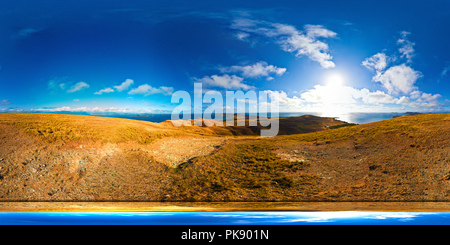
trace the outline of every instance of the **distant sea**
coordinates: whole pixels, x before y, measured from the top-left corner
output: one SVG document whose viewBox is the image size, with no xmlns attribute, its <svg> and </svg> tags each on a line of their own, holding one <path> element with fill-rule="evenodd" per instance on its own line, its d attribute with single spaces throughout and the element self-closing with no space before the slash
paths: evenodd
<svg viewBox="0 0 450 245">
<path fill-rule="evenodd" d="M 313 113 L 291 112 L 283 112 L 279 113 L 279 117 L 297 117 L 305 115 L 311 115 L 327 117 L 334 117 L 338 119 L 349 123 L 362 124 L 374 122 L 393 118 L 399 116 L 408 114 L 412 114 L 410 113 L 350 113 L 338 115 L 324 115 L 320 113 Z M 158 123 L 171 119 L 171 114 L 142 114 L 138 115 L 122 114 L 115 114 L 111 115 L 97 115 L 102 116 L 122 118 L 147 121 Z M 194 114 L 191 118 L 195 118 Z"/>
</svg>

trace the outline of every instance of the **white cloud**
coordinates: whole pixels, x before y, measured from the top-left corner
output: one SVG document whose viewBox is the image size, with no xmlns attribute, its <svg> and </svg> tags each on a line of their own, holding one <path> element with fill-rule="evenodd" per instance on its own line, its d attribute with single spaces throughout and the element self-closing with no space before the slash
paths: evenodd
<svg viewBox="0 0 450 245">
<path fill-rule="evenodd" d="M 78 83 L 74 85 L 66 92 L 71 93 L 79 91 L 85 88 L 89 88 L 89 85 L 87 83 L 83 82 L 78 82 Z"/>
<path fill-rule="evenodd" d="M 128 94 L 132 95 L 134 94 L 138 94 L 146 96 L 154 94 L 156 94 L 170 95 L 174 92 L 174 88 L 172 87 L 160 86 L 162 87 L 156 88 L 151 86 L 147 84 L 143 84 L 145 85 L 141 85 L 137 88 L 133 89 L 128 92 Z"/>
<path fill-rule="evenodd" d="M 334 37 L 338 34 L 325 28 L 321 25 L 305 25 L 304 28 L 306 30 L 307 36 L 312 38 L 323 37 L 325 38 Z"/>
<path fill-rule="evenodd" d="M 408 105 L 411 101 L 411 99 L 409 97 L 403 96 L 402 97 L 398 99 L 396 103 L 399 104 Z"/>
<path fill-rule="evenodd" d="M 383 53 L 378 53 L 372 56 L 373 57 L 368 58 L 362 62 L 362 65 L 371 70 L 380 71 L 384 70 L 387 67 L 388 61 L 389 58 Z"/>
<path fill-rule="evenodd" d="M 296 107 L 300 106 L 304 103 L 307 102 L 302 98 L 300 98 L 296 96 L 291 97 L 291 98 L 283 91 L 278 91 L 266 90 L 263 92 L 266 92 L 271 99 L 272 99 L 276 98 L 278 101 L 280 105 L 292 107 Z"/>
<path fill-rule="evenodd" d="M 141 85 L 137 88 L 133 89 L 132 90 L 127 93 L 129 94 L 144 94 L 151 93 L 149 92 L 153 89 L 156 89 L 147 84 L 143 84 L 145 85 Z"/>
<path fill-rule="evenodd" d="M 414 91 L 410 93 L 410 97 L 413 99 L 417 99 L 420 98 L 422 92 L 417 90 Z"/>
<path fill-rule="evenodd" d="M 327 53 L 329 48 L 327 44 L 312 37 L 303 34 L 299 32 L 280 39 L 279 41 L 284 51 L 291 52 L 296 52 L 296 56 L 299 57 L 306 55 L 308 57 L 312 60 L 317 62 L 324 68 L 332 68 L 336 65 L 331 61 L 332 57 L 331 55 Z"/>
<path fill-rule="evenodd" d="M 104 89 L 103 89 L 99 91 L 94 93 L 95 94 L 100 95 L 104 93 L 109 93 L 114 92 L 114 90 L 110 88 L 106 88 Z"/>
<path fill-rule="evenodd" d="M 355 97 L 356 98 L 362 97 L 359 95 L 359 91 L 351 87 L 337 85 L 339 86 L 329 85 L 325 86 L 321 85 L 315 85 L 314 88 L 303 93 L 299 96 L 306 102 L 320 103 L 333 104 L 349 104 L 356 103 Z"/>
<path fill-rule="evenodd" d="M 254 89 L 254 87 L 248 85 L 243 83 L 243 78 L 233 75 L 231 76 L 227 74 L 220 76 L 218 75 L 206 76 L 200 79 L 195 78 L 193 79 L 197 82 L 203 83 L 201 84 L 214 87 L 219 87 L 227 89 L 238 89 L 247 90 Z"/>
<path fill-rule="evenodd" d="M 284 51 L 294 53 L 297 57 L 306 56 L 312 60 L 317 62 L 324 68 L 330 68 L 335 67 L 335 64 L 331 61 L 332 57 L 328 52 L 329 48 L 328 44 L 318 40 L 318 38 L 329 38 L 336 37 L 336 33 L 331 31 L 320 25 L 305 25 L 304 27 L 305 31 L 296 30 L 295 26 L 278 23 L 273 23 L 264 21 L 260 21 L 244 18 L 237 18 L 239 19 L 234 19 L 230 27 L 239 31 L 240 37 L 244 37 L 242 33 L 248 33 L 244 38 L 248 38 L 251 34 L 261 35 L 270 38 L 274 38 L 276 43 L 278 43 Z"/>
<path fill-rule="evenodd" d="M 392 96 L 385 93 L 381 91 L 372 92 L 368 92 L 370 91 L 366 89 L 362 89 L 363 93 L 365 93 L 362 97 L 362 101 L 366 103 L 367 104 L 389 104 L 396 103 L 399 101 L 398 100 L 393 98 Z"/>
<path fill-rule="evenodd" d="M 413 46 L 416 44 L 411 42 L 406 37 L 412 33 L 404 31 L 400 33 L 402 37 L 396 43 L 402 46 L 399 49 L 400 54 L 401 52 L 401 58 L 406 58 L 407 60 L 407 62 L 411 62 L 412 58 L 414 55 L 414 50 Z"/>
<path fill-rule="evenodd" d="M 260 23 L 264 25 L 267 22 L 262 21 L 258 21 L 246 18 L 237 18 L 233 20 L 230 26 L 232 29 L 236 29 L 241 30 L 246 32 L 240 32 L 242 33 L 249 32 L 253 32 L 253 30 L 255 26 L 260 24 Z"/>
<path fill-rule="evenodd" d="M 435 106 L 441 106 L 438 102 L 439 94 L 433 95 L 421 92 L 416 85 L 417 80 L 422 77 L 422 73 L 413 69 L 409 64 L 414 55 L 414 50 L 413 46 L 416 45 L 407 39 L 407 37 L 411 33 L 404 31 L 401 34 L 401 38 L 397 40 L 397 44 L 401 46 L 399 50 L 401 56 L 395 55 L 388 56 L 384 53 L 378 53 L 369 58 L 365 59 L 361 64 L 375 73 L 372 80 L 381 84 L 387 91 L 389 95 L 396 95 L 400 94 L 407 95 L 397 99 L 397 104 L 407 105 L 416 108 L 429 108 Z M 406 59 L 406 62 L 399 64 L 399 59 Z M 389 68 L 390 63 L 393 63 L 397 61 L 397 65 L 392 64 Z M 441 75 L 441 76 L 446 73 L 445 68 Z"/>
<path fill-rule="evenodd" d="M 411 109 L 428 111 L 438 109 L 443 106 L 438 100 L 442 96 L 439 94 L 432 94 L 423 92 L 418 89 L 415 82 L 422 76 L 421 72 L 414 70 L 411 66 L 404 62 L 399 64 L 392 64 L 402 58 L 409 60 L 414 56 L 414 50 L 407 47 L 412 47 L 413 44 L 406 40 L 407 33 L 402 33 L 403 41 L 400 41 L 404 48 L 401 54 L 404 57 L 389 56 L 382 52 L 376 54 L 364 60 L 362 65 L 374 72 L 373 81 L 381 84 L 386 91 L 371 91 L 367 88 L 357 89 L 350 86 L 346 86 L 341 83 L 328 83 L 325 85 L 316 85 L 311 89 L 298 93 L 300 95 L 290 97 L 283 91 L 269 91 L 269 94 L 275 95 L 280 105 L 280 111 L 320 112 L 329 115 L 337 115 L 350 112 L 369 112 L 406 111 Z M 326 32 L 326 31 L 315 30 L 310 32 L 310 36 L 327 36 L 332 34 Z M 288 28 L 283 30 L 284 33 L 292 32 L 293 30 Z"/>
<path fill-rule="evenodd" d="M 351 112 L 382 112 L 407 110 L 406 106 L 415 109 L 425 109 L 436 108 L 442 105 L 438 102 L 439 94 L 433 94 L 424 93 L 419 91 L 411 93 L 410 97 L 406 96 L 402 96 L 398 98 L 379 90 L 375 91 L 371 91 L 366 88 L 358 89 L 349 86 L 331 84 L 327 85 L 316 85 L 311 89 L 301 93 L 297 96 L 290 97 L 283 91 L 274 91 L 266 90 L 271 98 L 277 98 L 280 106 L 280 111 L 320 112 L 330 115 L 336 115 Z"/>
<path fill-rule="evenodd" d="M 305 101 L 303 102 L 319 103 L 327 105 L 332 104 L 356 104 L 359 100 L 365 104 L 373 104 L 371 105 L 396 103 L 398 101 L 391 96 L 381 91 L 370 92 L 367 88 L 360 89 L 356 89 L 350 86 L 336 85 L 317 85 L 312 89 L 305 92 L 301 93 L 300 97 Z"/>
<path fill-rule="evenodd" d="M 438 99 L 443 96 L 439 94 L 434 94 L 426 93 L 419 91 L 414 91 L 410 94 L 410 98 L 416 100 L 414 101 L 405 101 L 403 104 L 410 106 L 414 108 L 436 108 L 441 106 L 443 105 L 439 103 Z"/>
<path fill-rule="evenodd" d="M 0 106 L 5 105 L 11 104 L 10 103 L 8 100 L 4 99 L 0 101 Z"/>
<path fill-rule="evenodd" d="M 126 79 L 126 81 L 119 85 L 115 86 L 112 86 L 119 92 L 129 89 L 128 88 L 135 82 L 131 79 Z M 115 90 L 111 88 L 106 88 L 96 92 L 95 93 L 95 94 L 100 95 L 104 93 L 110 93 L 115 92 Z"/>
<path fill-rule="evenodd" d="M 252 78 L 265 77 L 269 77 L 271 73 L 272 74 L 279 76 L 283 75 L 286 71 L 286 68 L 280 68 L 272 65 L 268 65 L 268 63 L 264 61 L 260 61 L 256 63 L 251 65 L 242 66 L 238 66 L 224 67 L 220 68 L 221 72 L 225 73 L 228 72 L 241 72 L 244 77 Z"/>
<path fill-rule="evenodd" d="M 165 95 L 170 95 L 174 92 L 174 88 L 172 87 L 161 86 L 160 88 L 159 86 L 159 90 L 162 92 L 159 92 Z"/>
<path fill-rule="evenodd" d="M 100 107 L 78 107 L 74 108 L 67 106 L 62 106 L 64 107 L 54 108 L 42 108 L 32 109 L 29 111 L 34 112 L 66 112 L 79 113 L 79 112 L 96 114 L 109 113 L 170 113 L 171 111 L 165 109 L 159 108 L 150 108 L 146 107 L 136 108 L 126 108 L 108 107 L 104 108 Z M 0 111 L 2 111 L 1 108 Z"/>
<path fill-rule="evenodd" d="M 418 88 L 414 86 L 414 85 L 417 80 L 422 76 L 421 73 L 404 64 L 391 67 L 383 72 L 378 72 L 373 78 L 374 82 L 379 82 L 387 89 L 390 94 L 397 94 L 401 92 L 407 94 Z"/>
<path fill-rule="evenodd" d="M 48 89 L 54 91 L 61 89 L 61 90 L 65 90 L 65 84 L 66 78 L 54 77 L 48 81 Z"/>
<path fill-rule="evenodd" d="M 127 80 L 120 85 L 116 86 L 113 87 L 116 89 L 116 90 L 120 92 L 128 89 L 134 82 L 132 79 L 125 79 Z"/>
<path fill-rule="evenodd" d="M 31 109 L 31 111 L 46 112 L 88 112 L 92 113 L 111 112 L 128 112 L 128 110 L 126 109 L 121 109 L 114 107 L 107 108 L 93 107 L 95 108 L 83 107 L 73 108 L 66 106 L 62 107 L 56 108 L 45 108 Z"/>
<path fill-rule="evenodd" d="M 247 39 L 250 35 L 247 33 L 243 32 L 239 32 L 235 34 L 236 38 L 242 41 L 247 41 Z"/>
<path fill-rule="evenodd" d="M 445 67 L 444 68 L 441 73 L 441 78 L 446 76 L 448 72 L 449 70 L 450 72 L 450 65 L 449 65 Z"/>
<path fill-rule="evenodd" d="M 429 102 L 434 101 L 435 101 L 440 97 L 442 96 L 439 94 L 431 95 L 433 94 L 425 93 L 423 91 L 421 98 L 422 99 Z"/>
</svg>

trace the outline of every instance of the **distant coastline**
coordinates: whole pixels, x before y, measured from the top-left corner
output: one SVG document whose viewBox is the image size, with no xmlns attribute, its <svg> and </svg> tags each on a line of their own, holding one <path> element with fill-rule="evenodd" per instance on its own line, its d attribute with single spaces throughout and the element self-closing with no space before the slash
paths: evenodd
<svg viewBox="0 0 450 245">
<path fill-rule="evenodd" d="M 364 112 L 348 113 L 340 115 L 325 115 L 321 113 L 317 112 L 280 112 L 278 117 L 297 117 L 305 115 L 313 115 L 323 117 L 332 117 L 345 122 L 349 123 L 358 124 L 362 124 L 369 123 L 395 118 L 406 115 L 411 115 L 427 113 L 432 113 L 430 112 Z M 167 112 L 159 113 L 98 113 L 76 112 L 66 112 L 62 111 L 55 114 L 80 115 L 97 116 L 106 117 L 119 118 L 148 121 L 156 123 L 160 123 L 171 119 L 171 113 Z M 191 118 L 196 118 L 193 113 Z"/>
</svg>

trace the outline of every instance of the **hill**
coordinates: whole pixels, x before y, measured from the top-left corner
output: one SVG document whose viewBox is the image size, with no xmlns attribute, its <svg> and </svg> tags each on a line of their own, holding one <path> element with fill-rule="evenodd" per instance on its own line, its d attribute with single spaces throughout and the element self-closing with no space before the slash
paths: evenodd
<svg viewBox="0 0 450 245">
<path fill-rule="evenodd" d="M 355 124 L 344 122 L 331 117 L 320 117 L 312 115 L 304 115 L 297 117 L 282 117 L 278 119 L 279 127 L 278 135 L 283 135 L 298 134 L 314 132 L 325 130 L 332 128 L 351 126 L 355 125 Z M 266 127 L 261 126 L 260 119 L 256 119 L 256 126 L 250 126 L 250 120 L 248 115 L 240 117 L 236 115 L 234 117 L 234 126 L 226 126 L 225 120 L 223 120 L 223 126 L 206 126 L 205 120 L 202 120 L 202 127 L 182 126 L 180 127 L 186 130 L 192 132 L 215 135 L 233 136 L 261 136 L 261 129 L 268 129 L 271 127 L 269 119 L 267 123 L 270 125 Z M 162 123 L 167 126 L 173 126 L 171 121 L 169 120 Z M 243 126 L 238 126 L 238 121 L 242 121 Z M 194 119 L 191 120 L 191 125 L 194 125 Z M 215 121 L 212 119 L 211 123 Z"/>
<path fill-rule="evenodd" d="M 428 114 L 410 115 L 363 125 L 351 125 L 332 119 L 309 116 L 280 119 L 280 135 L 272 138 L 263 138 L 255 135 L 255 130 L 243 128 L 211 127 L 173 127 L 170 122 L 156 123 L 124 119 L 69 115 L 10 113 L 2 113 L 0 119 L 0 201 L 39 201 L 46 200 L 79 201 L 83 200 L 104 201 L 284 201 L 448 201 L 450 197 L 450 114 Z"/>
</svg>

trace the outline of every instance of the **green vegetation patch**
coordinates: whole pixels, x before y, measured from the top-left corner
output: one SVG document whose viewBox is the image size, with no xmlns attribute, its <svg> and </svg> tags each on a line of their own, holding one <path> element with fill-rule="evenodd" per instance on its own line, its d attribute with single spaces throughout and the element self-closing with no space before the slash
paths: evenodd
<svg viewBox="0 0 450 245">
<path fill-rule="evenodd" d="M 351 123 L 345 123 L 345 124 L 330 126 L 329 125 L 329 129 L 335 129 L 345 127 L 354 126 L 359 124 Z"/>
<path fill-rule="evenodd" d="M 232 144 L 228 144 L 222 147 L 215 155 L 200 157 L 176 170 L 174 174 L 174 185 L 177 193 L 180 200 L 213 200 L 217 201 L 224 200 L 233 201 L 270 200 L 288 198 L 297 195 L 301 195 L 301 191 L 305 185 L 312 185 L 317 182 L 320 178 L 304 174 L 302 170 L 309 165 L 303 161 L 294 161 L 282 160 L 273 152 L 277 150 L 275 145 L 267 144 L 267 140 L 243 140 Z"/>
</svg>

